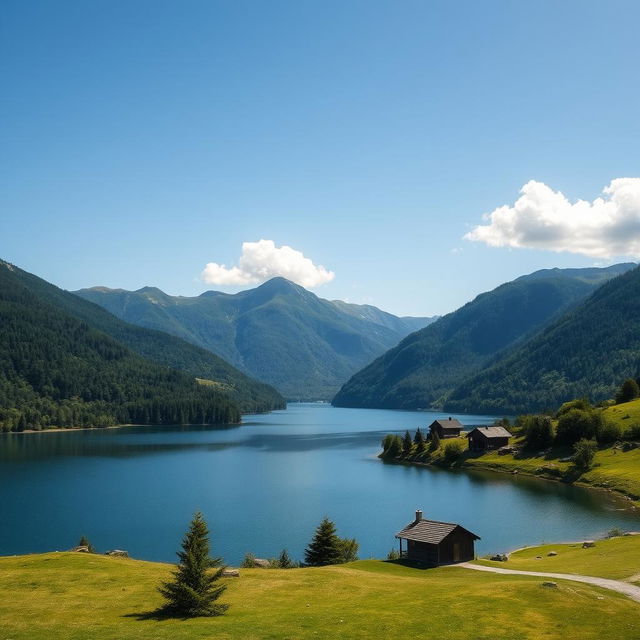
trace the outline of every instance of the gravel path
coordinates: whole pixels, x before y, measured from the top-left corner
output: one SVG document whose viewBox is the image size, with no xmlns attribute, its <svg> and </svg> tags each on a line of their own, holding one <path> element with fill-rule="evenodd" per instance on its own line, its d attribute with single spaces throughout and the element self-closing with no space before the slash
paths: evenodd
<svg viewBox="0 0 640 640">
<path fill-rule="evenodd" d="M 635 601 L 640 602 L 640 587 L 625 582 L 597 577 L 591 576 L 572 574 L 539 572 L 506 569 L 473 564 L 469 562 L 457 564 L 452 566 L 457 566 L 480 571 L 511 575 L 520 575 L 559 579 L 575 581 L 590 584 L 621 593 L 628 596 Z"/>
</svg>

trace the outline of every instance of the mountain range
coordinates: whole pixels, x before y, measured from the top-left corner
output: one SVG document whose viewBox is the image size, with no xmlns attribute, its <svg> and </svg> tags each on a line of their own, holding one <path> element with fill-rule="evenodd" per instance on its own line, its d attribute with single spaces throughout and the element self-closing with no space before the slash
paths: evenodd
<svg viewBox="0 0 640 640">
<path fill-rule="evenodd" d="M 489 292 L 483 293 L 459 309 L 411 335 L 352 377 L 340 390 L 332 402 L 336 406 L 408 409 L 443 407 L 472 411 L 526 410 L 542 402 L 542 397 L 529 403 L 527 393 L 522 388 L 518 394 L 513 379 L 513 363 L 519 356 L 513 355 L 506 365 L 494 369 L 492 376 L 479 373 L 521 344 L 520 355 L 526 351 L 529 339 L 559 318 L 563 317 L 606 282 L 636 267 L 632 262 L 604 268 L 541 270 L 504 284 Z M 497 389 L 499 383 L 504 384 L 497 393 L 502 400 L 490 402 L 483 399 L 492 383 Z M 480 389 L 473 382 L 463 383 L 477 374 L 488 383 Z M 550 398 L 564 397 L 563 393 L 548 394 L 544 402 L 558 403 Z M 619 379 L 608 378 L 604 386 L 608 391 Z M 565 395 L 579 388 L 588 391 L 582 384 L 564 390 Z M 514 394 L 514 401 L 506 400 Z"/>
<path fill-rule="evenodd" d="M 136 291 L 98 287 L 76 291 L 76 295 L 99 305 L 122 320 L 139 326 L 169 333 L 216 354 L 249 375 L 274 386 L 289 400 L 329 400 L 351 375 L 393 346 L 410 333 L 431 323 L 435 318 L 398 317 L 371 306 L 322 299 L 309 291 L 281 277 L 276 277 L 255 288 L 232 294 L 210 290 L 196 297 L 171 296 L 154 287 L 145 287 Z"/>
<path fill-rule="evenodd" d="M 185 421 L 225 422 L 238 420 L 240 412 L 266 411 L 284 406 L 284 399 L 272 387 L 251 379 L 214 354 L 170 335 L 130 325 L 95 305 L 57 287 L 4 261 L 0 261 L 0 429 L 19 423 L 44 426 L 58 422 L 66 426 L 78 426 L 88 421 L 107 423 L 135 421 L 150 423 Z"/>
</svg>

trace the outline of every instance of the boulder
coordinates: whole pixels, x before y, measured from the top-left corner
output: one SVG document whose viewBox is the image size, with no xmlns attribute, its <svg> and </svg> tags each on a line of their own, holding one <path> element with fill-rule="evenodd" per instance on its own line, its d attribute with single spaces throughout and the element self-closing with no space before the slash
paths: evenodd
<svg viewBox="0 0 640 640">
<path fill-rule="evenodd" d="M 551 552 L 548 552 L 547 556 L 551 557 L 559 555 L 556 553 L 558 552 L 553 551 L 549 551 Z"/>
<path fill-rule="evenodd" d="M 238 569 L 224 569 L 222 575 L 222 577 L 239 577 L 240 573 Z"/>
<path fill-rule="evenodd" d="M 505 554 L 497 554 L 490 557 L 491 562 L 492 561 L 496 561 L 503 562 L 508 561 L 508 556 Z"/>
<path fill-rule="evenodd" d="M 257 558 L 254 559 L 254 564 L 256 567 L 263 568 L 270 568 L 271 564 L 269 560 L 265 559 Z"/>
<path fill-rule="evenodd" d="M 83 545 L 75 547 L 71 550 L 72 552 L 89 553 L 90 553 L 89 547 L 84 545 Z"/>
<path fill-rule="evenodd" d="M 594 541 L 590 540 L 588 541 L 584 541 L 582 544 L 582 548 L 591 548 L 596 546 Z"/>
<path fill-rule="evenodd" d="M 552 581 L 546 581 L 542 583 L 543 588 L 544 587 L 553 588 L 557 588 L 557 583 Z"/>
<path fill-rule="evenodd" d="M 124 550 L 120 550 L 116 549 L 109 551 L 105 552 L 105 556 L 106 555 L 114 557 L 124 557 L 128 558 L 129 556 L 128 552 Z"/>
</svg>

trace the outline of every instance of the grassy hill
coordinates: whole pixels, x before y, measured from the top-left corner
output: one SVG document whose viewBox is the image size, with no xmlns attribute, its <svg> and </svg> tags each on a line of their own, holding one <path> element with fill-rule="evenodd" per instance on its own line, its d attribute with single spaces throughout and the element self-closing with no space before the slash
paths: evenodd
<svg viewBox="0 0 640 640">
<path fill-rule="evenodd" d="M 356 371 L 394 345 L 412 331 L 429 323 L 430 318 L 399 318 L 370 306 L 327 301 L 283 278 L 274 278 L 258 287 L 232 295 L 210 290 L 197 297 L 170 296 L 156 288 L 146 287 L 136 291 L 115 290 L 102 287 L 80 290 L 77 295 L 100 305 L 121 319 L 139 326 L 164 331 L 215 353 L 250 375 L 273 385 L 289 399 L 330 399 L 342 383 Z"/>
<path fill-rule="evenodd" d="M 224 599 L 232 608 L 221 618 L 160 621 L 144 617 L 161 603 L 155 586 L 170 574 L 168 565 L 74 553 L 53 553 L 38 555 L 0 558 L 0 638 L 15 640 L 121 640 L 126 637 L 147 640 L 237 639 L 384 638 L 413 640 L 418 637 L 436 637 L 445 640 L 532 640 L 541 638 L 563 640 L 636 639 L 640 630 L 639 604 L 616 593 L 573 582 L 558 581 L 558 589 L 543 589 L 540 578 L 489 574 L 457 568 L 422 570 L 371 560 L 330 567 L 286 570 L 242 569 L 240 578 L 229 579 Z"/>
<path fill-rule="evenodd" d="M 548 327 L 480 373 L 469 378 L 452 392 L 446 403 L 447 410 L 510 413 L 544 410 L 558 406 L 569 399 L 588 396 L 594 403 L 612 397 L 620 381 L 640 374 L 640 268 L 634 268 L 604 284 L 579 305 L 556 320 Z"/>
<path fill-rule="evenodd" d="M 250 378 L 214 354 L 173 336 L 157 331 L 141 328 L 120 320 L 97 305 L 82 299 L 8 263 L 0 261 L 0 295 L 15 291 L 21 291 L 40 303 L 55 308 L 56 312 L 71 316 L 76 320 L 87 325 L 92 329 L 107 335 L 131 351 L 156 364 L 183 372 L 191 378 L 199 378 L 219 383 L 218 389 L 223 391 L 244 412 L 259 412 L 284 407 L 284 400 L 272 387 Z"/>
<path fill-rule="evenodd" d="M 492 291 L 482 294 L 456 311 L 441 318 L 427 327 L 410 335 L 399 344 L 352 377 L 335 396 L 333 404 L 337 406 L 414 409 L 440 406 L 447 401 L 448 394 L 465 380 L 487 366 L 497 354 L 511 347 L 542 328 L 569 308 L 589 295 L 602 283 L 635 265 L 621 264 L 603 269 L 555 269 L 539 271 L 502 285 Z"/>
</svg>

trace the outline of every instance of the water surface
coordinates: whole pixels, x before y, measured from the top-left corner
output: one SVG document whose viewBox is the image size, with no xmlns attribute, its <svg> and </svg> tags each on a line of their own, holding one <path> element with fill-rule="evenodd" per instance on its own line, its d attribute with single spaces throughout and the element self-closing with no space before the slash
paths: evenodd
<svg viewBox="0 0 640 640">
<path fill-rule="evenodd" d="M 69 549 L 85 534 L 99 550 L 127 549 L 133 557 L 171 562 L 193 511 L 202 510 L 212 530 L 213 553 L 234 565 L 248 550 L 260 557 L 275 556 L 284 546 L 299 560 L 320 519 L 326 514 L 336 522 L 340 535 L 359 539 L 362 557 L 383 557 L 395 545 L 394 534 L 410 520 L 415 508 L 422 508 L 426 517 L 460 523 L 483 538 L 476 547 L 481 554 L 544 542 L 597 538 L 613 527 L 639 529 L 640 521 L 635 513 L 621 509 L 622 503 L 604 493 L 531 478 L 487 472 L 454 472 L 381 463 L 376 457 L 381 439 L 388 432 L 426 427 L 439 413 L 334 408 L 325 404 L 293 404 L 285 411 L 247 417 L 240 427 L 148 427 L 28 434 L 0 435 L 0 555 Z M 492 416 L 453 415 L 467 425 L 491 424 Z"/>
</svg>

